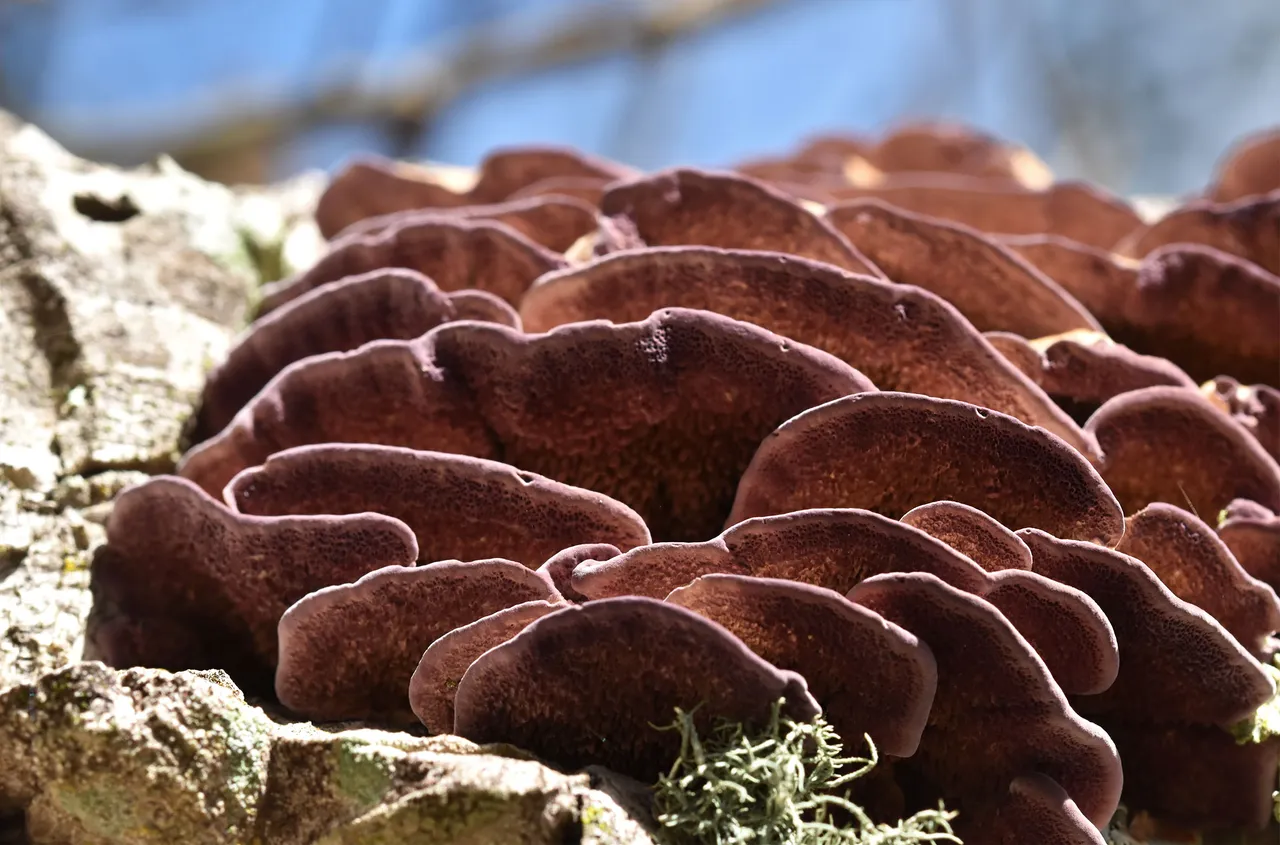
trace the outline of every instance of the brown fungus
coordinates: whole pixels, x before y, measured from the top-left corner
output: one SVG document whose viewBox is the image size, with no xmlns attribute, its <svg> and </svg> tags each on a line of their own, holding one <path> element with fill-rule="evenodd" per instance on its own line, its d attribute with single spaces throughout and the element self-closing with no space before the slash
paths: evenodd
<svg viewBox="0 0 1280 845">
<path fill-rule="evenodd" d="M 936 501 L 913 508 L 901 517 L 901 522 L 923 531 L 968 557 L 988 572 L 1010 569 L 1030 570 L 1032 565 L 1031 555 L 1025 544 L 1008 528 L 977 508 L 954 501 Z"/>
<path fill-rule="evenodd" d="M 413 270 L 388 267 L 319 286 L 253 323 L 222 363 L 208 375 L 192 437 L 197 443 L 217 433 L 283 368 L 296 361 L 318 354 L 351 350 L 376 339 L 412 339 L 441 324 L 462 319 L 479 320 L 519 328 L 519 318 L 506 302 L 482 291 L 441 292 L 430 279 Z"/>
<path fill-rule="evenodd" d="M 532 601 L 561 601 L 549 578 L 516 562 L 495 559 L 464 562 L 448 560 L 415 567 L 390 566 L 373 571 L 353 583 L 327 587 L 305 596 L 289 608 L 278 621 L 279 658 L 274 685 L 279 701 L 293 712 L 311 720 L 328 721 L 369 719 L 403 725 L 415 721 L 408 697 L 409 682 L 426 648 L 448 632 L 502 609 Z"/>
<path fill-rule="evenodd" d="M 1085 430 L 1096 437 L 1102 456 L 1097 469 L 1127 513 L 1133 513 L 1153 502 L 1171 503 L 1210 520 L 1233 499 L 1248 498 L 1270 508 L 1280 508 L 1280 468 L 1249 433 L 1193 390 L 1167 387 L 1153 387 L 1118 395 L 1104 404 L 1087 422 Z"/>
<path fill-rule="evenodd" d="M 848 597 L 913 633 L 933 651 L 938 668 L 938 690 L 917 754 L 895 764 L 895 773 L 914 806 L 926 806 L 941 797 L 965 819 L 979 819 L 1001 803 L 1010 782 L 1023 775 L 1041 773 L 1057 781 L 1093 825 L 1105 824 L 1117 807 L 1122 777 L 1116 750 L 1103 730 L 1076 715 L 1045 665 L 999 610 L 983 599 L 957 590 L 927 573 L 899 573 L 872 577 L 855 588 Z M 1024 831 L 1022 841 L 1040 841 L 1034 830 Z M 970 841 L 962 827 L 960 835 Z"/>
<path fill-rule="evenodd" d="M 1271 587 L 1249 575 L 1210 527 L 1194 515 L 1169 504 L 1155 503 L 1144 508 L 1126 519 L 1126 532 L 1115 550 L 1144 562 L 1176 596 L 1208 612 L 1252 654 L 1261 657 L 1268 648 L 1267 641 L 1280 627 L 1280 602 Z"/>
<path fill-rule="evenodd" d="M 1086 818 L 1072 799 L 1056 781 L 1042 774 L 1034 773 L 1013 778 L 1005 795 L 1001 796 L 984 817 L 971 822 L 972 828 L 978 831 L 976 840 L 971 833 L 965 845 L 1018 845 L 1026 841 L 1027 831 L 1034 831 L 1036 845 L 1107 845 L 1100 831 Z"/>
<path fill-rule="evenodd" d="M 1136 283 L 1138 261 L 1117 255 L 1104 248 L 1091 246 L 1057 235 L 1028 234 L 999 236 L 998 242 L 1019 255 L 1056 283 L 1089 311 L 1108 332 L 1114 333 L 1115 327 L 1123 324 L 1127 302 Z"/>
<path fill-rule="evenodd" d="M 533 280 L 542 274 L 565 265 L 561 255 L 535 243 L 505 224 L 490 221 L 440 217 L 420 218 L 409 215 L 373 235 L 356 234 L 333 242 L 326 254 L 307 270 L 264 287 L 259 314 L 266 314 L 324 284 L 355 275 L 391 267 L 401 267 L 421 272 L 432 279 L 441 290 L 450 291 L 472 288 L 486 291 L 515 306 Z"/>
<path fill-rule="evenodd" d="M 1256 503 L 1245 500 L 1234 500 L 1218 515 L 1218 534 L 1240 564 L 1251 575 L 1280 591 L 1280 516 Z"/>
<path fill-rule="evenodd" d="M 1095 329 L 1099 326 L 1085 308 L 1054 282 L 1016 254 L 969 227 L 912 213 L 876 200 L 860 200 L 827 208 L 826 218 L 894 282 L 915 285 L 951 302 L 979 331 L 1007 330 L 1032 338 L 1078 329 Z"/>
<path fill-rule="evenodd" d="M 276 622 L 294 601 L 318 589 L 358 578 L 371 570 L 391 564 L 412 564 L 418 553 L 412 532 L 399 521 L 382 515 L 262 517 L 233 514 L 187 480 L 160 475 L 119 494 L 107 524 L 107 542 L 96 551 L 91 568 L 91 589 L 94 601 L 86 632 L 87 655 L 116 667 L 148 666 L 172 670 L 216 668 L 227 670 L 239 684 L 258 693 L 269 689 L 277 655 Z"/>
<path fill-rule="evenodd" d="M 1233 145 L 1219 161 L 1215 169 L 1215 179 L 1208 192 L 1211 199 L 1220 203 L 1227 203 L 1280 190 L 1280 127 L 1273 127 L 1247 136 Z"/>
<path fill-rule="evenodd" d="M 961 402 L 911 394 L 886 392 L 851 395 L 812 409 L 787 421 L 762 443 L 740 481 L 729 524 L 753 517 L 817 507 L 862 507 L 896 519 L 919 505 L 947 499 L 979 508 L 1009 528 L 1038 527 L 1057 535 L 1113 544 L 1123 532 L 1123 515 L 1115 498 L 1083 455 L 1043 429 L 1030 427 L 1007 415 Z"/>
<path fill-rule="evenodd" d="M 724 248 L 779 252 L 820 261 L 856 272 L 880 275 L 878 269 L 829 224 L 789 197 L 763 183 L 735 174 L 679 168 L 612 185 L 601 201 L 601 213 L 604 218 L 597 250 L 607 252 L 649 246 L 697 245 Z"/>
<path fill-rule="evenodd" d="M 830 399 L 873 388 L 867 379 L 832 356 L 745 323 L 704 311 L 666 309 L 637 324 L 579 323 L 539 335 L 525 335 L 504 327 L 475 323 L 446 324 L 413 341 L 379 341 L 354 352 L 314 357 L 288 367 L 220 434 L 184 457 L 180 472 L 212 491 L 220 491 L 233 475 L 286 448 L 310 443 L 364 442 L 456 453 L 501 461 L 564 483 L 603 493 L 637 510 L 657 540 L 699 540 L 715 535 L 724 524 L 738 479 L 761 440 L 787 418 Z"/>
<path fill-rule="evenodd" d="M 1201 391 L 1211 403 L 1229 415 L 1253 435 L 1272 458 L 1280 462 L 1280 390 L 1268 385 L 1242 385 L 1233 378 L 1226 376 L 1219 376 L 1201 386 Z"/>
<path fill-rule="evenodd" d="M 478 743 L 501 742 L 513 744 L 568 770 L 597 764 L 649 784 L 668 771 L 681 749 L 679 734 L 654 728 L 671 722 L 676 707 L 692 712 L 698 729 L 707 730 L 716 718 L 762 726 L 775 702 L 785 698 L 784 714 L 799 721 L 812 718 L 820 711 L 799 675 L 770 666 L 722 627 L 684 608 L 647 598 L 623 596 L 560 609 L 533 622 L 512 639 L 483 653 L 467 670 L 456 690 L 454 733 Z"/>
<path fill-rule="evenodd" d="M 486 651 L 509 640 L 534 621 L 564 606 L 563 602 L 535 600 L 502 609 L 448 632 L 436 640 L 425 650 L 411 678 L 408 689 L 409 703 L 414 714 L 431 734 L 449 734 L 454 729 L 454 698 L 458 684 L 471 664 Z"/>
<path fill-rule="evenodd" d="M 1054 182 L 1048 167 L 1026 147 L 1010 143 L 962 124 L 939 122 L 913 122 L 901 125 L 882 138 L 873 149 L 865 152 L 862 156 L 878 170 L 887 173 L 948 173 L 988 180 L 1007 180 L 1027 188 L 1046 188 Z"/>
<path fill-rule="evenodd" d="M 539 567 L 539 571 L 544 572 L 550 578 L 557 589 L 566 600 L 576 603 L 581 603 L 589 599 L 578 591 L 572 586 L 572 574 L 579 565 L 587 562 L 606 561 L 618 557 L 623 552 L 616 547 L 605 544 L 581 544 L 564 549 L 549 558 Z"/>
<path fill-rule="evenodd" d="M 780 254 L 693 247 L 672 247 L 620 252 L 579 267 L 549 274 L 538 280 L 522 300 L 521 315 L 527 331 L 545 331 L 559 324 L 597 318 L 621 322 L 640 319 L 665 306 L 701 308 L 746 321 L 831 353 L 862 372 L 880 388 L 962 400 L 998 410 L 1050 430 L 1083 452 L 1089 448 L 1079 428 L 1024 376 L 992 349 L 954 307 L 927 291 L 850 273 L 829 265 Z"/>
<path fill-rule="evenodd" d="M 1280 189 L 1264 195 L 1247 197 L 1228 204 L 1197 200 L 1176 209 L 1161 219 L 1132 233 L 1116 250 L 1122 254 L 1141 258 L 1160 248 L 1173 244 L 1197 244 L 1212 248 L 1246 260 L 1274 275 L 1280 275 Z"/>
<path fill-rule="evenodd" d="M 671 593 L 665 601 L 687 608 L 719 624 L 743 641 L 753 652 L 776 667 L 800 674 L 829 722 L 840 736 L 857 738 L 869 734 L 879 753 L 905 758 L 915 752 L 927 720 L 937 684 L 937 669 L 930 651 L 917 638 L 865 608 L 852 604 L 838 592 L 788 580 L 710 573 Z"/>
<path fill-rule="evenodd" d="M 256 515 L 382 513 L 400 519 L 416 533 L 421 561 L 503 558 L 534 568 L 565 547 L 586 543 L 608 543 L 625 550 L 650 542 L 649 532 L 638 514 L 626 506 L 598 493 L 564 484 L 497 462 L 469 456 L 370 444 L 326 443 L 285 450 L 272 455 L 263 465 L 240 472 L 228 485 L 225 498 L 237 511 Z"/>
</svg>

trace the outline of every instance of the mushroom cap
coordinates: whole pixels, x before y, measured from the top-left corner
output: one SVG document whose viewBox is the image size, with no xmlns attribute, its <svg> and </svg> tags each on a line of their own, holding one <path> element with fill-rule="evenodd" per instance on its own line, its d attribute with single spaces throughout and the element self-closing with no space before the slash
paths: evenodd
<svg viewBox="0 0 1280 845">
<path fill-rule="evenodd" d="M 1000 243 L 1021 256 L 1054 281 L 1087 309 L 1108 332 L 1114 334 L 1117 326 L 1123 323 L 1127 299 L 1135 283 L 1138 266 L 1137 261 L 1116 255 L 1107 248 L 1090 246 L 1058 235 L 1039 234 L 1007 235 L 999 238 Z"/>
<path fill-rule="evenodd" d="M 417 567 L 388 566 L 369 573 L 353 583 L 327 587 L 306 595 L 290 607 L 278 621 L 279 657 L 274 688 L 282 705 L 311 720 L 375 719 L 404 724 L 415 722 L 407 692 L 412 675 L 429 645 L 452 630 L 507 607 L 532 601 L 561 601 L 549 578 L 515 562 L 496 559 L 465 562 L 450 560 Z"/>
<path fill-rule="evenodd" d="M 606 544 L 582 544 L 566 548 L 550 557 L 539 567 L 539 571 L 547 574 L 563 597 L 570 602 L 579 603 L 587 601 L 587 597 L 577 591 L 572 585 L 571 578 L 576 567 L 585 562 L 604 561 L 612 559 L 622 554 L 621 550 L 614 546 Z"/>
<path fill-rule="evenodd" d="M 979 331 L 1008 330 L 1033 338 L 1078 329 L 1097 329 L 1099 324 L 1073 297 L 1019 256 L 968 226 L 918 215 L 872 198 L 834 205 L 826 210 L 826 219 L 895 282 L 915 285 L 938 295 L 954 305 Z"/>
<path fill-rule="evenodd" d="M 1216 514 L 1235 498 L 1248 498 L 1270 508 L 1280 508 L 1280 468 L 1248 432 L 1194 391 L 1180 388 L 1152 387 L 1119 395 L 1108 401 L 1089 419 L 1084 429 L 1096 438 L 1103 456 L 1095 465 L 1127 513 L 1133 513 L 1150 503 L 1161 502 L 1185 506 L 1197 514 Z"/>
<path fill-rule="evenodd" d="M 372 235 L 355 234 L 332 242 L 328 252 L 307 270 L 264 287 L 258 314 L 266 314 L 322 284 L 392 266 L 416 270 L 431 278 L 442 291 L 472 288 L 488 291 L 514 306 L 531 283 L 542 273 L 564 266 L 564 258 L 500 222 L 452 217 L 415 218 L 410 214 Z"/>
<path fill-rule="evenodd" d="M 1126 256 L 1141 257 L 1170 244 L 1201 244 L 1242 258 L 1273 274 L 1280 274 L 1280 189 L 1258 196 L 1251 196 L 1229 203 L 1217 203 L 1206 200 L 1196 200 L 1180 207 L 1148 226 L 1136 230 L 1116 249 Z"/>
<path fill-rule="evenodd" d="M 779 252 L 820 261 L 860 273 L 881 275 L 875 267 L 826 221 L 810 212 L 798 202 L 766 184 L 741 175 L 684 168 L 676 168 L 613 184 L 601 200 L 601 213 L 609 223 L 602 228 L 599 249 L 606 252 L 645 246 L 699 245 L 724 248 Z"/>
<path fill-rule="evenodd" d="M 710 573 L 670 593 L 666 601 L 686 608 L 723 626 L 770 664 L 800 674 L 831 725 L 849 743 L 869 734 L 879 753 L 905 758 L 915 753 L 932 704 L 937 683 L 937 668 L 929 649 L 914 636 L 870 610 L 851 603 L 838 592 L 788 580 Z"/>
<path fill-rule="evenodd" d="M 983 819 L 958 819 L 956 826 L 964 841 L 970 845 L 1034 842 L 1038 845 L 1106 845 L 1099 830 L 1081 813 L 1077 805 L 1055 780 L 1039 773 L 1032 773 L 1015 778 L 995 807 Z"/>
<path fill-rule="evenodd" d="M 863 582 L 848 595 L 853 602 L 869 608 L 916 635 L 934 652 L 938 673 L 938 687 L 928 724 L 916 755 L 896 763 L 895 769 L 916 772 L 964 815 L 979 816 L 999 802 L 1011 779 L 1038 772 L 1056 780 L 1093 824 L 1105 825 L 1118 805 L 1122 779 L 1119 758 L 1106 732 L 1076 715 L 1043 662 L 999 610 L 982 598 L 957 590 L 925 572 L 878 575 Z"/>
<path fill-rule="evenodd" d="M 580 238 L 596 229 L 596 212 L 593 205 L 573 197 L 554 194 L 543 194 L 510 200 L 488 205 L 468 205 L 450 209 L 406 209 L 359 220 L 341 230 L 332 238 L 339 239 L 356 236 L 370 236 L 403 223 L 446 219 L 468 219 L 489 220 L 504 224 L 532 241 L 553 251 L 562 253 Z"/>
<path fill-rule="evenodd" d="M 255 690 L 268 689 L 277 654 L 276 622 L 293 602 L 316 589 L 353 579 L 384 565 L 413 563 L 418 549 L 409 527 L 390 517 L 366 513 L 348 516 L 257 517 L 231 513 L 189 481 L 171 476 L 157 476 L 118 495 L 107 523 L 107 541 L 95 554 L 90 578 L 94 602 L 86 634 L 90 654 L 115 667 L 150 666 L 172 670 L 222 668 L 242 686 Z"/>
<path fill-rule="evenodd" d="M 879 387 L 971 402 L 1005 412 L 1033 425 L 1041 425 L 1084 452 L 1089 447 L 1079 429 L 1039 389 L 991 348 L 953 306 L 927 291 L 847 272 L 834 266 L 782 254 L 695 247 L 664 247 L 614 253 L 589 264 L 545 275 L 530 288 L 520 307 L 526 331 L 543 331 L 564 323 L 604 317 L 615 322 L 641 319 L 666 306 L 700 308 L 749 322 L 828 352 L 860 370 Z"/>
<path fill-rule="evenodd" d="M 454 726 L 454 698 L 457 687 L 470 664 L 486 651 L 509 640 L 535 620 L 564 606 L 563 602 L 535 600 L 504 608 L 446 633 L 433 642 L 424 652 L 410 680 L 408 691 L 409 702 L 414 714 L 431 734 L 449 734 Z"/>
<path fill-rule="evenodd" d="M 1272 458 L 1280 462 L 1280 391 L 1268 385 L 1242 385 L 1230 376 L 1219 376 L 1201 386 L 1201 392 L 1209 401 L 1229 415 L 1253 435 Z"/>
<path fill-rule="evenodd" d="M 1021 539 L 1008 528 L 977 508 L 954 501 L 937 501 L 918 506 L 902 516 L 900 521 L 932 536 L 968 557 L 988 572 L 1010 569 L 1030 570 L 1032 566 L 1031 554 Z"/>
<path fill-rule="evenodd" d="M 308 443 L 368 442 L 499 459 L 525 470 L 608 495 L 638 511 L 656 539 L 699 540 L 714 535 L 724 524 L 738 479 L 760 441 L 788 417 L 833 398 L 873 388 L 867 379 L 832 356 L 750 325 L 707 312 L 668 308 L 639 323 L 615 325 L 601 321 L 568 325 L 542 335 L 526 335 L 501 326 L 469 322 L 446 324 L 413 341 L 378 341 L 353 352 L 314 357 L 287 367 L 222 433 L 186 455 L 179 471 L 208 490 L 220 491 L 234 474 L 283 449 Z"/>
<path fill-rule="evenodd" d="M 1004 414 L 964 403 L 910 394 L 885 392 L 851 395 L 804 412 L 783 424 L 761 444 L 740 482 L 729 524 L 753 517 L 815 507 L 863 507 L 896 519 L 915 507 L 932 501 L 951 500 L 978 507 L 1009 528 L 1038 527 L 1059 535 L 1112 544 L 1123 532 L 1123 516 L 1115 498 L 1085 458 L 1060 439 L 1040 428 L 1032 428 Z"/>
<path fill-rule="evenodd" d="M 1110 688 L 1100 694 L 1073 698 L 1073 703 L 1080 712 L 1104 719 L 1106 724 L 1203 724 L 1229 726 L 1248 716 L 1275 694 L 1275 686 L 1264 668 L 1209 614 L 1174 595 L 1147 566 L 1135 558 L 1089 543 L 1058 539 L 1038 530 L 1028 529 L 1018 532 L 1032 551 L 1035 572 L 1079 589 L 1090 596 L 1105 613 L 1114 630 L 1120 653 L 1119 674 Z"/>
<path fill-rule="evenodd" d="M 288 449 L 270 456 L 262 466 L 243 471 L 230 481 L 224 495 L 234 510 L 255 515 L 381 513 L 398 518 L 415 532 L 421 561 L 503 558 L 534 568 L 565 547 L 586 543 L 609 543 L 626 550 L 650 542 L 649 533 L 638 513 L 602 494 L 564 484 L 498 462 L 468 456 L 369 444 L 328 443 Z"/>
<path fill-rule="evenodd" d="M 470 665 L 456 691 L 454 733 L 478 743 L 508 742 L 569 770 L 597 764 L 649 784 L 668 770 L 680 750 L 679 735 L 653 728 L 671 723 L 677 707 L 692 711 L 699 730 L 705 730 L 716 717 L 749 724 L 763 724 L 776 700 L 785 699 L 784 714 L 798 720 L 809 720 L 820 711 L 799 675 L 772 667 L 721 626 L 683 608 L 648 598 L 623 596 L 560 609 L 533 622 L 512 639 L 485 652 Z"/>
<path fill-rule="evenodd" d="M 377 339 L 412 339 L 443 323 L 464 319 L 480 320 L 520 328 L 519 317 L 505 302 L 486 292 L 474 291 L 445 294 L 429 279 L 416 271 L 399 268 L 385 268 L 327 283 L 313 289 L 256 321 L 239 339 L 224 362 L 214 369 L 206 380 L 193 437 L 196 443 L 218 433 L 274 376 L 291 363 L 318 354 L 347 351 Z"/>
<path fill-rule="evenodd" d="M 1196 516 L 1172 505 L 1154 502 L 1126 519 L 1126 532 L 1115 550 L 1144 562 L 1175 595 L 1209 613 L 1248 650 L 1256 656 L 1263 656 L 1266 640 L 1280 628 L 1280 601 L 1271 587 L 1248 574 L 1213 530 Z"/>
<path fill-rule="evenodd" d="M 1275 588 L 1280 590 L 1280 518 L 1269 510 L 1256 503 L 1245 500 L 1234 500 L 1227 506 L 1219 520 L 1218 534 L 1247 573 Z"/>
<path fill-rule="evenodd" d="M 555 196 L 576 199 L 597 209 L 605 191 L 614 179 L 585 176 L 554 176 L 541 179 L 514 192 L 506 199 L 510 201 L 543 196 Z"/>
<path fill-rule="evenodd" d="M 1227 203 L 1280 190 L 1280 128 L 1272 127 L 1240 138 L 1217 163 L 1214 182 L 1208 192 L 1211 199 L 1219 203 Z"/>
<path fill-rule="evenodd" d="M 915 121 L 900 125 L 885 135 L 873 148 L 861 154 L 879 170 L 890 173 L 905 172 L 951 173 L 988 180 L 1008 180 L 1026 187 L 1040 188 L 1052 183 L 1052 175 L 1045 164 L 1026 148 L 963 124 L 934 121 Z"/>
</svg>

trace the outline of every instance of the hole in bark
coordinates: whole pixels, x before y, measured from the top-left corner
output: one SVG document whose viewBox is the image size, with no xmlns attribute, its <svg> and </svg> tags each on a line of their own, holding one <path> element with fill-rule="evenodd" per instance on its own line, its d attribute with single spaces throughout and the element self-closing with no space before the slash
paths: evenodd
<svg viewBox="0 0 1280 845">
<path fill-rule="evenodd" d="M 78 193 L 73 198 L 73 205 L 76 211 L 87 218 L 101 222 L 121 223 L 130 219 L 140 213 L 140 210 L 128 194 L 123 194 L 118 197 L 109 199 L 90 193 Z"/>
</svg>

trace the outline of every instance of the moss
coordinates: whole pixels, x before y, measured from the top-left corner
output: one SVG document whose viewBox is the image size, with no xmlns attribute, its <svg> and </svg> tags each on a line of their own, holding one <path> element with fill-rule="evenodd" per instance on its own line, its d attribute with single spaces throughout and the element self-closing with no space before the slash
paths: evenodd
<svg viewBox="0 0 1280 845">
<path fill-rule="evenodd" d="M 395 781 L 395 767 L 388 754 L 388 749 L 370 745 L 357 739 L 344 739 L 338 742 L 333 751 L 334 787 L 342 798 L 361 810 L 375 806 L 383 800 Z"/>
</svg>

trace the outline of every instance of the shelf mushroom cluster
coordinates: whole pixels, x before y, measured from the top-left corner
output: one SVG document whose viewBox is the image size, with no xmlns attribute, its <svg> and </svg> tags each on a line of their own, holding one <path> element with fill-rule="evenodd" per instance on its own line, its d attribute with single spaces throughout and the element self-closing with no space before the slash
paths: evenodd
<svg viewBox="0 0 1280 845">
<path fill-rule="evenodd" d="M 599 764 L 650 783 L 673 762 L 679 738 L 653 729 L 681 707 L 703 719 L 762 720 L 778 700 L 798 720 L 823 713 L 849 742 L 868 734 L 885 757 L 866 805 L 887 818 L 946 800 L 967 843 L 1094 844 L 1120 803 L 1191 828 L 1250 828 L 1267 824 L 1280 761 L 1280 738 L 1238 741 L 1233 731 L 1276 696 L 1273 661 L 1280 605 L 1280 133 L 1252 138 L 1225 158 L 1207 194 L 1148 224 L 1126 202 L 1088 185 L 1056 181 L 1028 151 L 958 126 L 911 125 L 879 139 L 818 138 L 791 155 L 717 172 L 680 168 L 649 175 L 560 148 L 501 149 L 468 174 L 365 158 L 335 175 L 315 214 L 331 249 L 313 266 L 265 290 L 258 318 L 208 381 L 179 470 L 121 493 L 93 565 L 88 651 L 113 665 L 225 669 L 245 688 L 311 720 L 364 720 L 517 745 L 567 769 Z"/>
</svg>

